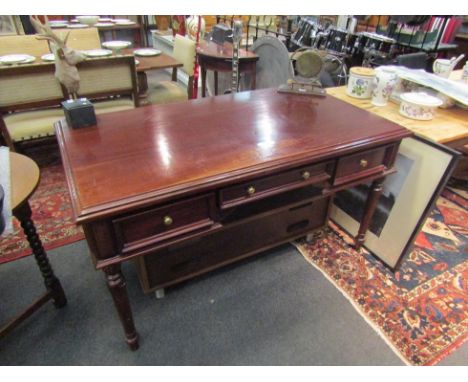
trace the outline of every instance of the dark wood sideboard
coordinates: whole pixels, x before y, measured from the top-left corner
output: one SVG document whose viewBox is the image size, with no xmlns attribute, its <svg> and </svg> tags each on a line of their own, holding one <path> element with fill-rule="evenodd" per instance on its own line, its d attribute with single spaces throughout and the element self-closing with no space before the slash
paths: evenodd
<svg viewBox="0 0 468 382">
<path fill-rule="evenodd" d="M 122 261 L 133 260 L 137 262 L 142 286 L 147 292 L 168 286 L 309 233 L 327 224 L 331 200 L 335 192 L 365 182 L 373 182 L 356 244 L 362 244 L 379 195 L 384 177 L 394 171 L 393 164 L 401 140 L 412 134 L 406 129 L 332 97 L 318 98 L 288 94 L 278 94 L 275 89 L 265 89 L 164 105 L 148 106 L 128 111 L 99 115 L 96 126 L 76 130 L 69 128 L 64 120 L 57 123 L 56 129 L 76 222 L 82 225 L 96 268 L 103 270 L 125 333 L 127 343 L 133 349 L 138 348 L 138 340 L 121 267 Z"/>
</svg>

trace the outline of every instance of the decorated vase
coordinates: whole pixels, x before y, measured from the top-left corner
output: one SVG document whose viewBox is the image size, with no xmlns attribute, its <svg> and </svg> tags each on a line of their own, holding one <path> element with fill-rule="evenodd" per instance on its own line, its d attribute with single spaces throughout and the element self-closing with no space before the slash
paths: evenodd
<svg viewBox="0 0 468 382">
<path fill-rule="evenodd" d="M 370 98 L 371 96 L 373 85 L 373 80 L 375 76 L 375 72 L 374 69 L 362 67 L 351 67 L 350 72 L 347 88 L 347 94 L 350 96 L 355 98 L 366 99 Z"/>
<path fill-rule="evenodd" d="M 395 69 L 390 67 L 380 67 L 375 69 L 376 74 L 373 80 L 372 100 L 371 103 L 376 106 L 386 106 L 394 88 L 397 80 L 397 75 Z"/>
</svg>

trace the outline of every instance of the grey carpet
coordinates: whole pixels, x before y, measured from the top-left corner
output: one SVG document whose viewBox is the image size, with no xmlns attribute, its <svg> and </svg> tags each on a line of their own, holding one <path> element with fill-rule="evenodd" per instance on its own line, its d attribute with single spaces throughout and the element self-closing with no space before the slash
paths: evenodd
<svg viewBox="0 0 468 382">
<path fill-rule="evenodd" d="M 143 295 L 133 264 L 129 263 L 124 266 L 136 324 L 141 338 L 141 345 L 139 351 L 131 352 L 124 343 L 122 330 L 101 272 L 95 271 L 88 255 L 85 242 L 81 241 L 49 252 L 49 257 L 57 275 L 61 280 L 69 302 L 64 309 L 56 310 L 50 302 L 0 342 L 0 365 L 403 365 L 401 361 L 337 290 L 291 246 L 283 246 L 260 256 L 198 278 L 168 290 L 165 299 L 156 300 L 153 295 Z M 0 322 L 4 322 L 42 291 L 42 281 L 33 258 L 29 257 L 0 266 Z M 467 345 L 452 356 L 445 360 L 444 364 L 466 364 Z"/>
</svg>

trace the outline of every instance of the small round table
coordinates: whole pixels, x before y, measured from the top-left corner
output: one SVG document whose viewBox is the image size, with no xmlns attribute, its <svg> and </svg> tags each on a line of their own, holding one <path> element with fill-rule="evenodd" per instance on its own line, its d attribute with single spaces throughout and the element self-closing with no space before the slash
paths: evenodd
<svg viewBox="0 0 468 382">
<path fill-rule="evenodd" d="M 29 203 L 29 199 L 36 189 L 39 183 L 40 177 L 40 171 L 37 165 L 34 161 L 27 157 L 18 153 L 10 152 L 11 186 L 11 206 L 13 215 L 19 220 L 22 228 L 26 236 L 41 273 L 46 287 L 46 292 L 20 314 L 5 325 L 0 328 L 0 337 L 4 336 L 28 317 L 48 301 L 52 299 L 56 307 L 59 308 L 66 306 L 67 302 L 64 292 L 59 280 L 54 274 L 31 217 L 32 213 Z"/>
<path fill-rule="evenodd" d="M 200 41 L 197 51 L 197 58 L 200 66 L 202 86 L 202 97 L 206 97 L 206 74 L 207 70 L 214 70 L 214 86 L 215 95 L 218 95 L 218 72 L 232 72 L 232 59 L 233 49 L 232 44 L 226 42 L 223 44 L 217 44 L 211 41 Z M 247 72 L 251 72 L 251 90 L 255 90 L 256 86 L 256 64 L 259 59 L 259 56 L 252 52 L 243 49 L 239 49 L 239 65 L 238 67 L 239 73 Z"/>
</svg>

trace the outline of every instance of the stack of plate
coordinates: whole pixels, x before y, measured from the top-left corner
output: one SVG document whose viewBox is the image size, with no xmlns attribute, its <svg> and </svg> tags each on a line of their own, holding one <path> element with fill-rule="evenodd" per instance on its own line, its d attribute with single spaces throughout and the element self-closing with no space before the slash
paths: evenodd
<svg viewBox="0 0 468 382">
<path fill-rule="evenodd" d="M 1 56 L 0 59 L 0 64 L 4 65 L 23 64 L 30 63 L 35 61 L 35 57 L 30 55 L 24 54 L 11 54 L 9 55 Z"/>
</svg>

